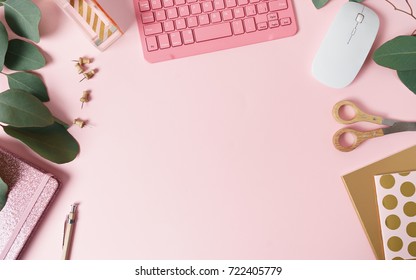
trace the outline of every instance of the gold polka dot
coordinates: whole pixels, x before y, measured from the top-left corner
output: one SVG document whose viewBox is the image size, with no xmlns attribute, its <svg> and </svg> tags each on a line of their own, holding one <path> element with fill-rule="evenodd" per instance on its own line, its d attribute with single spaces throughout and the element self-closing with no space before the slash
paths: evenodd
<svg viewBox="0 0 416 280">
<path fill-rule="evenodd" d="M 404 213 L 408 216 L 411 217 L 416 216 L 416 203 L 412 202 L 408 202 L 404 205 L 403 209 Z"/>
<path fill-rule="evenodd" d="M 416 242 L 411 242 L 408 246 L 408 251 L 410 255 L 416 257 Z"/>
<path fill-rule="evenodd" d="M 407 176 L 411 173 L 409 172 L 400 172 L 399 175 L 403 176 Z"/>
<path fill-rule="evenodd" d="M 401 188 L 400 189 L 402 194 L 407 197 L 411 197 L 415 192 L 415 185 L 413 183 L 409 182 L 404 182 L 401 186 Z"/>
<path fill-rule="evenodd" d="M 400 227 L 401 222 L 399 217 L 396 215 L 391 215 L 387 217 L 385 222 L 387 227 L 392 230 L 395 230 Z"/>
<path fill-rule="evenodd" d="M 398 202 L 396 197 L 393 195 L 388 195 L 384 197 L 382 203 L 385 208 L 389 210 L 391 210 L 397 207 Z"/>
<path fill-rule="evenodd" d="M 412 222 L 407 225 L 406 230 L 407 234 L 411 237 L 416 237 L 416 222 Z"/>
<path fill-rule="evenodd" d="M 393 176 L 391 175 L 384 175 L 380 178 L 380 182 L 381 186 L 387 189 L 389 189 L 393 187 L 395 183 L 395 180 Z"/>
<path fill-rule="evenodd" d="M 403 260 L 403 258 L 399 257 L 394 257 L 393 260 Z"/>
<path fill-rule="evenodd" d="M 394 236 L 390 238 L 389 239 L 387 243 L 388 248 L 392 251 L 396 252 L 401 250 L 403 246 L 403 242 L 399 237 L 395 236 Z"/>
</svg>

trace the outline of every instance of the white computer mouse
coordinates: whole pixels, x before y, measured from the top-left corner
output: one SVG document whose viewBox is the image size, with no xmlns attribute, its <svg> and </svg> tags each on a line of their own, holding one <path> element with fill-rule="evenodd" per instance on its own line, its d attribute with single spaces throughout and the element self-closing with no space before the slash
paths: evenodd
<svg viewBox="0 0 416 280">
<path fill-rule="evenodd" d="M 312 66 L 312 73 L 315 78 L 322 83 L 330 87 L 337 88 L 342 88 L 347 86 L 354 80 L 362 66 L 376 38 L 379 27 L 379 19 L 376 13 L 369 8 L 361 4 L 353 2 L 349 2 L 342 6 L 324 39 L 317 53 Z"/>
</svg>

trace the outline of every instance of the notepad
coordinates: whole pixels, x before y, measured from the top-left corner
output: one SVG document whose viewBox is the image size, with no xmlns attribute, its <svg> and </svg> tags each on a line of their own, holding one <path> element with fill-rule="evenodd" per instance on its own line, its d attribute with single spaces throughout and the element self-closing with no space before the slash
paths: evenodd
<svg viewBox="0 0 416 280">
<path fill-rule="evenodd" d="M 380 174 L 392 173 L 401 170 L 416 170 L 416 145 L 390 156 L 375 162 L 343 176 L 342 178 L 367 236 L 377 259 L 385 259 L 382 238 L 380 222 L 378 211 L 377 201 L 375 187 L 374 176 Z"/>
<path fill-rule="evenodd" d="M 395 259 L 415 259 L 416 257 L 416 176 L 416 170 L 410 172 L 390 173 L 374 176 L 376 188 L 378 207 L 385 258 L 390 260 Z"/>
<path fill-rule="evenodd" d="M 9 192 L 6 204 L 0 212 L 0 260 L 7 259 L 17 259 L 38 225 L 46 210 L 59 188 L 59 184 L 58 180 L 48 173 L 26 162 L 15 155 L 0 147 L 0 175 L 3 180 L 9 187 Z"/>
</svg>

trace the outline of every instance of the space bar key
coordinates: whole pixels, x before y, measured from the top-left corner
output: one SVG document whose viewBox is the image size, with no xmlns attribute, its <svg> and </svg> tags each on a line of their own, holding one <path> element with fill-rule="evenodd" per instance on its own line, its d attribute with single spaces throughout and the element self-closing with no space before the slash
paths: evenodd
<svg viewBox="0 0 416 280">
<path fill-rule="evenodd" d="M 203 27 L 198 28 L 194 29 L 194 33 L 196 41 L 196 42 L 200 42 L 227 37 L 231 36 L 232 34 L 230 23 L 226 22 L 227 23 L 222 23 L 220 24 Z"/>
</svg>

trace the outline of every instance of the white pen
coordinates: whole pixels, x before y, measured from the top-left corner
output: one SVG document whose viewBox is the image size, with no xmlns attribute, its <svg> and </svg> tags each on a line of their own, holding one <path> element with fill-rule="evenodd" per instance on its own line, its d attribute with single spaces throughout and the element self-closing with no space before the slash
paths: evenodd
<svg viewBox="0 0 416 280">
<path fill-rule="evenodd" d="M 68 260 L 69 258 L 71 246 L 72 245 L 73 235 L 76 217 L 76 212 L 77 204 L 73 203 L 75 204 L 71 205 L 71 209 L 65 221 L 64 234 L 63 242 L 63 246 L 62 259 L 64 260 Z"/>
</svg>

